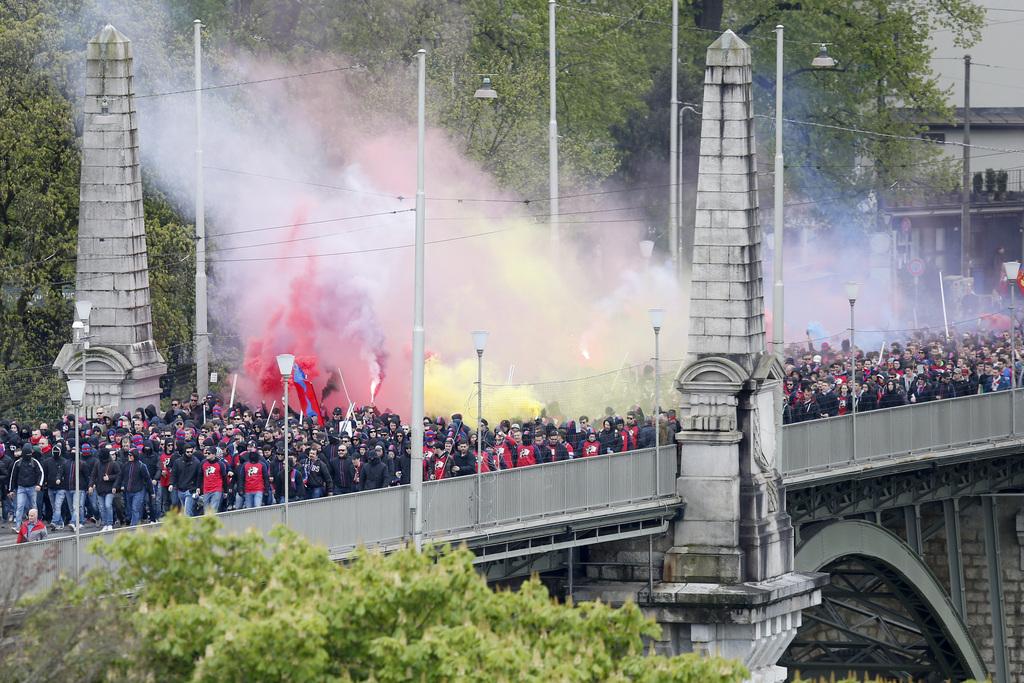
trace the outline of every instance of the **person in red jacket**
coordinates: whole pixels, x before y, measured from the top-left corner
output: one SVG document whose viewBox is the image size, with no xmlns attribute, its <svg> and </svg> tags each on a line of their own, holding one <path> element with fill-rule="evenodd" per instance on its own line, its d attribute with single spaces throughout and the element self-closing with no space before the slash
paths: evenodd
<svg viewBox="0 0 1024 683">
<path fill-rule="evenodd" d="M 33 508 L 28 511 L 26 520 L 23 522 L 18 532 L 16 543 L 22 543 L 46 539 L 47 531 L 45 523 L 38 519 L 38 510 Z"/>
<path fill-rule="evenodd" d="M 621 452 L 638 449 L 639 426 L 637 424 L 635 413 L 627 413 L 625 424 L 622 428 L 621 432 L 622 442 Z"/>
<path fill-rule="evenodd" d="M 169 489 L 171 484 L 171 462 L 175 455 L 173 441 L 168 440 L 164 442 L 158 458 L 158 470 L 159 476 L 155 508 L 154 512 L 158 519 L 169 510 L 175 497 Z"/>
<path fill-rule="evenodd" d="M 506 435 L 504 431 L 499 428 L 496 434 L 494 450 L 495 457 L 498 465 L 501 469 L 511 469 L 513 466 L 512 458 L 517 448 L 515 441 L 510 437 Z"/>
<path fill-rule="evenodd" d="M 435 454 L 432 462 L 433 468 L 430 474 L 430 480 L 440 480 L 445 478 L 448 462 L 453 455 L 454 443 L 454 438 L 448 437 L 445 442 L 443 450 L 435 448 Z"/>
</svg>

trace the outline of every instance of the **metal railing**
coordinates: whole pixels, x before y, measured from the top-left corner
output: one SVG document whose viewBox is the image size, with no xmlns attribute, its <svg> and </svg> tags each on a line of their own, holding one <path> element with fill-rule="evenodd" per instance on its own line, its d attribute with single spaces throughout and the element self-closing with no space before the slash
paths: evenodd
<svg viewBox="0 0 1024 683">
<path fill-rule="evenodd" d="M 856 440 L 852 439 L 854 424 L 851 416 L 828 418 L 784 426 L 780 470 L 784 476 L 821 472 L 859 463 L 875 463 L 898 456 L 938 453 L 976 444 L 983 444 L 1024 435 L 1024 390 L 1019 389 L 1012 391 L 1003 391 L 858 413 L 856 417 Z"/>
<path fill-rule="evenodd" d="M 462 539 L 493 533 L 508 526 L 542 525 L 545 520 L 573 513 L 591 512 L 594 517 L 614 513 L 615 509 L 675 497 L 676 458 L 674 445 L 663 446 L 657 454 L 651 449 L 528 467 L 481 475 L 481 505 L 477 505 L 475 475 L 423 484 L 424 530 L 428 540 L 443 542 L 457 535 Z M 359 545 L 393 547 L 410 537 L 409 486 L 403 486 L 290 503 L 289 510 L 290 527 L 339 559 Z M 0 547 L 0 585 L 18 576 L 26 581 L 26 590 L 35 591 L 52 586 L 61 575 L 73 575 L 75 564 L 75 538 L 70 535 L 33 543 Z M 241 532 L 252 529 L 265 535 L 284 520 L 283 504 L 219 514 L 225 532 Z M 102 561 L 90 548 L 94 542 L 108 542 L 120 534 L 152 531 L 159 524 L 82 534 L 82 572 L 100 565 Z"/>
</svg>

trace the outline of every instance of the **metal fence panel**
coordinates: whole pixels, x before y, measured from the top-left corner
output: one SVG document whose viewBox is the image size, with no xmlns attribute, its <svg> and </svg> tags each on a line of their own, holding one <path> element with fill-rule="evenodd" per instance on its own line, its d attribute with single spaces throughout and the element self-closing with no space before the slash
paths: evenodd
<svg viewBox="0 0 1024 683">
<path fill-rule="evenodd" d="M 1024 395 L 1018 390 L 997 392 L 860 413 L 856 416 L 857 456 L 851 460 L 852 416 L 845 416 L 789 425 L 784 428 L 780 467 L 784 475 L 825 470 L 856 461 L 875 461 L 901 455 L 934 451 L 1012 436 L 1019 429 L 1013 420 L 1015 410 L 1019 426 L 1024 427 L 1024 407 L 1014 403 L 1024 403 Z"/>
<path fill-rule="evenodd" d="M 479 478 L 481 507 L 477 507 L 477 476 L 423 483 L 424 532 L 435 537 L 476 527 L 483 527 L 534 520 L 572 512 L 607 508 L 675 495 L 675 445 L 668 445 L 656 453 L 651 449 L 542 465 L 489 474 Z M 356 546 L 397 542 L 409 534 L 409 486 L 290 503 L 288 522 L 298 533 L 336 553 Z M 74 573 L 75 544 L 73 535 L 30 544 L 0 547 L 0 579 L 7 579 L 30 567 L 38 567 L 27 581 L 32 592 L 52 586 L 61 573 Z M 284 506 L 278 505 L 218 514 L 225 533 L 253 530 L 264 535 L 285 519 Z M 92 542 L 108 543 L 120 534 L 154 531 L 159 525 L 144 526 L 83 534 L 82 567 L 85 572 L 103 562 L 89 549 Z"/>
</svg>

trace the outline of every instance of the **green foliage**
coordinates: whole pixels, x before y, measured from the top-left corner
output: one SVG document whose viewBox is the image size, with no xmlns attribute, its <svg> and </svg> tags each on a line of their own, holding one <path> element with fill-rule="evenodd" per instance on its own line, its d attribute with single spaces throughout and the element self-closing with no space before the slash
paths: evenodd
<svg viewBox="0 0 1024 683">
<path fill-rule="evenodd" d="M 70 334 L 71 306 L 62 293 L 73 285 L 78 195 L 78 158 L 71 106 L 57 88 L 61 78 L 61 29 L 49 3 L 29 1 L 0 9 L 0 263 L 3 269 L 0 290 L 0 415 L 20 418 L 53 417 L 61 403 L 62 387 L 49 366 Z"/>
<path fill-rule="evenodd" d="M 423 552 L 407 549 L 386 556 L 361 550 L 347 566 L 330 562 L 325 551 L 286 529 L 276 529 L 269 544 L 254 532 L 243 536 L 222 534 L 214 517 L 191 520 L 172 514 L 158 532 L 127 534 L 96 550 L 117 569 L 93 571 L 73 601 L 134 593 L 134 610 L 128 598 L 112 597 L 130 617 L 130 630 L 143 648 L 138 654 L 124 651 L 110 667 L 113 679 L 179 681 L 323 681 L 327 680 L 426 681 L 664 681 L 718 683 L 740 681 L 747 673 L 739 663 L 690 655 L 670 659 L 644 654 L 643 638 L 657 635 L 660 627 L 645 618 L 634 604 L 616 610 L 600 604 L 559 605 L 537 579 L 527 581 L 518 592 L 492 591 L 474 569 L 469 550 Z"/>
</svg>

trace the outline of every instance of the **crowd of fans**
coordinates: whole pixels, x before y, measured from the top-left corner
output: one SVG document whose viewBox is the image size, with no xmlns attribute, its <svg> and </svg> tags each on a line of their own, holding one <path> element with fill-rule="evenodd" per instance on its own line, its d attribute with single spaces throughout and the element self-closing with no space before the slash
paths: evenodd
<svg viewBox="0 0 1024 683">
<path fill-rule="evenodd" d="M 79 420 L 81 455 L 76 487 L 74 415 L 66 415 L 57 423 L 32 426 L 0 420 L 0 492 L 3 502 L 3 522 L 12 523 L 19 542 L 44 537 L 50 531 L 87 524 L 103 529 L 156 521 L 173 507 L 191 516 L 284 502 L 286 478 L 290 500 L 312 499 L 410 483 L 411 431 L 398 415 L 367 405 L 346 416 L 336 407 L 324 423 L 289 414 L 288 462 L 285 466 L 284 417 L 279 410 L 253 409 L 241 404 L 225 407 L 215 395 L 201 399 L 193 393 L 189 401 L 174 400 L 164 414 L 153 406 L 113 416 L 98 408 L 92 418 Z M 586 416 L 560 424 L 547 416 L 524 422 L 505 420 L 492 428 L 482 419 L 483 448 L 479 448 L 476 425 L 467 424 L 460 414 L 424 420 L 423 481 L 476 474 L 507 469 L 651 447 L 655 444 L 655 424 L 636 406 L 620 418 L 611 411 L 596 425 Z M 660 417 L 662 443 L 670 442 L 679 428 L 673 410 Z"/>
<path fill-rule="evenodd" d="M 854 349 L 852 372 L 849 343 L 845 340 L 839 349 L 824 343 L 817 349 L 809 338 L 806 347 L 787 347 L 785 366 L 785 423 L 791 423 L 845 415 L 853 411 L 860 412 L 1011 389 L 1012 384 L 1022 385 L 1020 355 L 1014 356 L 1010 331 L 965 333 L 947 338 L 943 332 L 931 334 L 923 333 L 906 343 L 887 344 L 878 352 L 865 352 L 861 349 Z"/>
<path fill-rule="evenodd" d="M 89 524 L 107 531 L 115 526 L 154 522 L 174 507 L 189 516 L 284 502 L 286 477 L 291 500 L 311 499 L 409 483 L 411 460 L 410 428 L 399 416 L 367 405 L 346 416 L 336 407 L 324 424 L 289 414 L 289 455 L 285 465 L 284 418 L 280 411 L 223 405 L 217 397 L 192 395 L 188 401 L 174 400 L 163 414 L 153 406 L 113 416 L 98 408 L 90 419 L 80 418 L 81 459 L 76 486 L 74 416 L 66 415 L 57 423 L 32 426 L 0 420 L 0 494 L 3 522 L 12 523 L 19 542 L 45 537 L 48 531 Z M 784 422 L 793 423 L 879 409 L 1009 389 L 1024 370 L 1014 357 L 1009 332 L 976 333 L 952 337 L 921 335 L 905 344 L 892 343 L 879 352 L 854 351 L 852 371 L 849 345 L 789 347 L 786 359 Z M 481 420 L 483 444 L 478 444 L 477 425 L 467 423 L 460 414 L 424 420 L 423 480 L 429 481 L 652 447 L 658 428 L 662 443 L 671 443 L 680 429 L 674 410 L 660 415 L 657 424 L 636 405 L 621 418 L 608 409 L 598 425 L 585 416 L 562 423 L 548 416 L 521 422 L 504 420 L 493 427 Z"/>
</svg>

